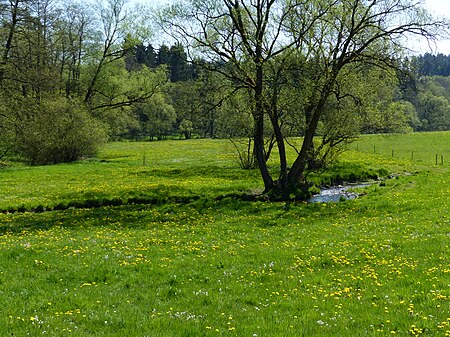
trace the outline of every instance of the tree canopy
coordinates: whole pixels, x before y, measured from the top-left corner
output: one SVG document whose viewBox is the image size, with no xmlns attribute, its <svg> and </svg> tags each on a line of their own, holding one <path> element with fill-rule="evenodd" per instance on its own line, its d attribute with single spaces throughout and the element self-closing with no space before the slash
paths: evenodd
<svg viewBox="0 0 450 337">
<path fill-rule="evenodd" d="M 305 171 L 315 160 L 317 145 L 313 142 L 321 124 L 339 116 L 345 98 L 352 97 L 356 103 L 360 98 L 345 90 L 346 75 L 352 71 L 364 71 L 369 67 L 375 67 L 388 73 L 393 69 L 397 69 L 396 56 L 403 45 L 405 36 L 416 35 L 430 39 L 435 38 L 441 29 L 447 27 L 446 23 L 432 20 L 416 2 L 400 0 L 342 1 L 338 0 L 330 1 L 311 0 L 303 1 L 289 0 L 285 1 L 265 0 L 215 0 L 207 2 L 185 1 L 176 3 L 161 14 L 161 21 L 174 38 L 180 41 L 194 53 L 199 53 L 210 61 L 208 65 L 226 63 L 226 67 L 209 67 L 235 83 L 236 90 L 251 90 L 253 97 L 252 115 L 254 124 L 253 131 L 254 150 L 266 192 L 286 200 L 304 185 Z M 304 102 L 295 112 L 303 121 L 303 142 L 292 165 L 288 165 L 286 155 L 286 138 L 283 126 L 286 110 L 281 109 L 283 88 L 288 82 L 283 74 L 291 65 L 292 56 L 298 60 L 295 67 L 300 78 L 290 82 Z M 278 149 L 279 159 L 278 178 L 274 179 L 266 162 L 264 143 L 264 130 L 266 122 L 270 125 Z M 325 136 L 324 141 L 330 144 L 334 141 Z M 334 109 L 327 109 L 331 105 L 335 105 Z"/>
</svg>

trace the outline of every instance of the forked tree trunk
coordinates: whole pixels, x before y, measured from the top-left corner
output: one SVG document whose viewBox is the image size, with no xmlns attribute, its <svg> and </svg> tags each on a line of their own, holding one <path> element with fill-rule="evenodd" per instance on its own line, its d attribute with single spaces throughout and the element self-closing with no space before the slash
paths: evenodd
<svg viewBox="0 0 450 337">
<path fill-rule="evenodd" d="M 325 91 L 324 91 L 320 100 L 313 110 L 311 112 L 310 118 L 305 133 L 301 149 L 288 174 L 288 184 L 290 188 L 298 188 L 303 181 L 305 171 L 309 159 L 310 153 L 313 148 L 313 141 L 322 112 L 329 94 Z"/>
<path fill-rule="evenodd" d="M 264 150 L 264 138 L 262 132 L 261 133 L 263 124 L 262 122 L 262 116 L 255 120 L 254 149 L 255 155 L 258 165 L 264 184 L 264 192 L 269 192 L 273 187 L 273 180 L 271 176 L 267 166 L 266 161 Z"/>
<path fill-rule="evenodd" d="M 278 116 L 278 112 L 276 108 L 276 103 L 273 103 L 274 110 L 270 114 L 270 118 L 274 133 L 277 145 L 280 164 L 280 172 L 278 180 L 274 184 L 273 189 L 276 189 L 275 192 L 281 199 L 285 200 L 289 198 L 290 192 L 288 184 L 288 173 L 286 153 L 286 149 L 284 139 L 281 128 L 279 124 Z"/>
<path fill-rule="evenodd" d="M 254 124 L 254 150 L 258 165 L 264 184 L 264 192 L 269 192 L 273 187 L 273 180 L 271 176 L 267 166 L 264 148 L 264 122 L 263 89 L 263 69 L 261 63 L 257 63 L 256 75 L 255 94 L 255 111 L 253 112 Z"/>
</svg>

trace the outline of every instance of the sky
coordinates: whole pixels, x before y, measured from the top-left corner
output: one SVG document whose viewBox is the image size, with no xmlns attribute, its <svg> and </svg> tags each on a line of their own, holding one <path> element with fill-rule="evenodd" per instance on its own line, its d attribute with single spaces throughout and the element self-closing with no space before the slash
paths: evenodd
<svg viewBox="0 0 450 337">
<path fill-rule="evenodd" d="M 450 20 L 450 0 L 424 0 L 424 7 L 428 9 L 433 16 L 440 18 L 444 17 Z M 433 45 L 431 50 L 424 42 L 423 44 L 423 52 L 429 52 L 434 54 L 441 53 L 446 55 L 450 55 L 450 37 L 449 39 L 438 41 L 434 47 Z"/>
<path fill-rule="evenodd" d="M 449 38 L 445 40 L 438 41 L 434 44 L 428 44 L 426 40 L 414 41 L 408 41 L 408 44 L 414 52 L 419 54 L 428 53 L 436 54 L 441 53 L 446 55 L 450 55 L 450 35 Z M 446 18 L 450 20 L 450 0 L 421 0 L 424 6 L 434 17 L 441 18 Z M 133 0 L 138 2 L 145 3 L 155 5 L 159 5 L 166 4 L 171 2 L 171 0 Z"/>
</svg>

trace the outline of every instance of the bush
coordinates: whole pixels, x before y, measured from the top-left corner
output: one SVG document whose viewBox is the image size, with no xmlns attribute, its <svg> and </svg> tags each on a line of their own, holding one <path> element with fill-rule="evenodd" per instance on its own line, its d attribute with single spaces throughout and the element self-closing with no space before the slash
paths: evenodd
<svg viewBox="0 0 450 337">
<path fill-rule="evenodd" d="M 32 165 L 55 164 L 75 161 L 83 157 L 89 157 L 95 155 L 99 147 L 106 139 L 105 127 L 90 115 L 81 102 L 63 98 L 54 98 L 38 100 L 26 99 L 18 109 L 18 116 L 20 113 L 20 123 L 16 124 L 16 137 L 13 148 L 25 161 Z"/>
</svg>

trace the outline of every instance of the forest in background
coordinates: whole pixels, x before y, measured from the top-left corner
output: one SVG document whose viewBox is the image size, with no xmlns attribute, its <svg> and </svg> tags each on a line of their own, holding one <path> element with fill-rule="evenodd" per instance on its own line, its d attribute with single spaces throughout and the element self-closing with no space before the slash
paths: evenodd
<svg viewBox="0 0 450 337">
<path fill-rule="evenodd" d="M 156 69 L 162 65 L 167 67 L 169 73 L 170 85 L 165 93 L 167 103 L 175 110 L 172 118 L 164 115 L 152 115 L 138 110 L 137 116 L 140 121 L 140 127 L 136 129 L 129 129 L 126 136 L 162 139 L 171 135 L 185 135 L 185 123 L 191 126 L 190 130 L 199 137 L 234 137 L 238 131 L 234 126 L 229 124 L 230 118 L 237 111 L 230 111 L 228 105 L 222 106 L 221 98 L 216 91 L 221 87 L 220 78 L 215 81 L 212 74 L 205 72 L 200 66 L 188 62 L 186 53 L 182 45 L 176 44 L 171 46 L 163 45 L 155 49 L 151 44 L 147 45 L 142 44 L 134 47 L 125 58 L 128 71 L 137 70 L 144 65 L 152 69 Z M 388 91 L 376 98 L 381 106 L 391 105 L 403 113 L 396 122 L 392 120 L 378 125 L 369 121 L 363 128 L 363 133 L 391 133 L 417 131 L 441 131 L 450 130 L 450 55 L 425 53 L 427 54 L 403 58 L 398 61 L 402 70 L 397 73 L 395 78 L 386 79 L 385 86 Z M 166 128 L 158 128 L 156 123 L 152 124 L 156 127 L 150 131 L 145 125 L 159 120 L 160 124 L 171 119 Z M 391 111 L 393 117 L 399 117 Z M 243 130 L 241 124 L 239 130 Z"/>
<path fill-rule="evenodd" d="M 233 65 L 219 60 L 213 63 L 199 56 L 191 57 L 182 44 L 153 46 L 148 23 L 150 16 L 143 14 L 142 9 L 129 9 L 123 0 L 101 1 L 91 8 L 79 3 L 54 0 L 1 0 L 0 5 L 1 24 L 0 29 L 1 50 L 0 59 L 0 158 L 18 158 L 32 165 L 67 162 L 95 154 L 99 145 L 109 140 L 128 139 L 153 140 L 171 137 L 251 138 L 253 133 L 252 110 L 253 99 L 250 93 L 224 75 Z M 340 98 L 328 102 L 328 111 L 340 111 L 347 121 L 342 121 L 339 141 L 350 139 L 360 133 L 379 133 L 450 130 L 450 56 L 426 54 L 409 58 L 399 57 L 392 61 L 398 64 L 398 70 L 386 72 L 369 65 L 348 68 L 339 83 L 339 88 L 348 92 Z M 281 125 L 286 137 L 302 136 L 305 129 L 305 116 L 297 112 L 305 110 L 308 83 L 314 80 L 316 65 L 304 55 L 285 54 L 274 62 L 287 62 L 282 74 L 273 72 L 268 80 L 285 85 L 279 96 Z M 331 119 L 323 119 L 316 135 L 328 133 L 328 123 L 336 123 Z M 272 131 L 268 129 L 265 136 L 273 139 Z"/>
</svg>

